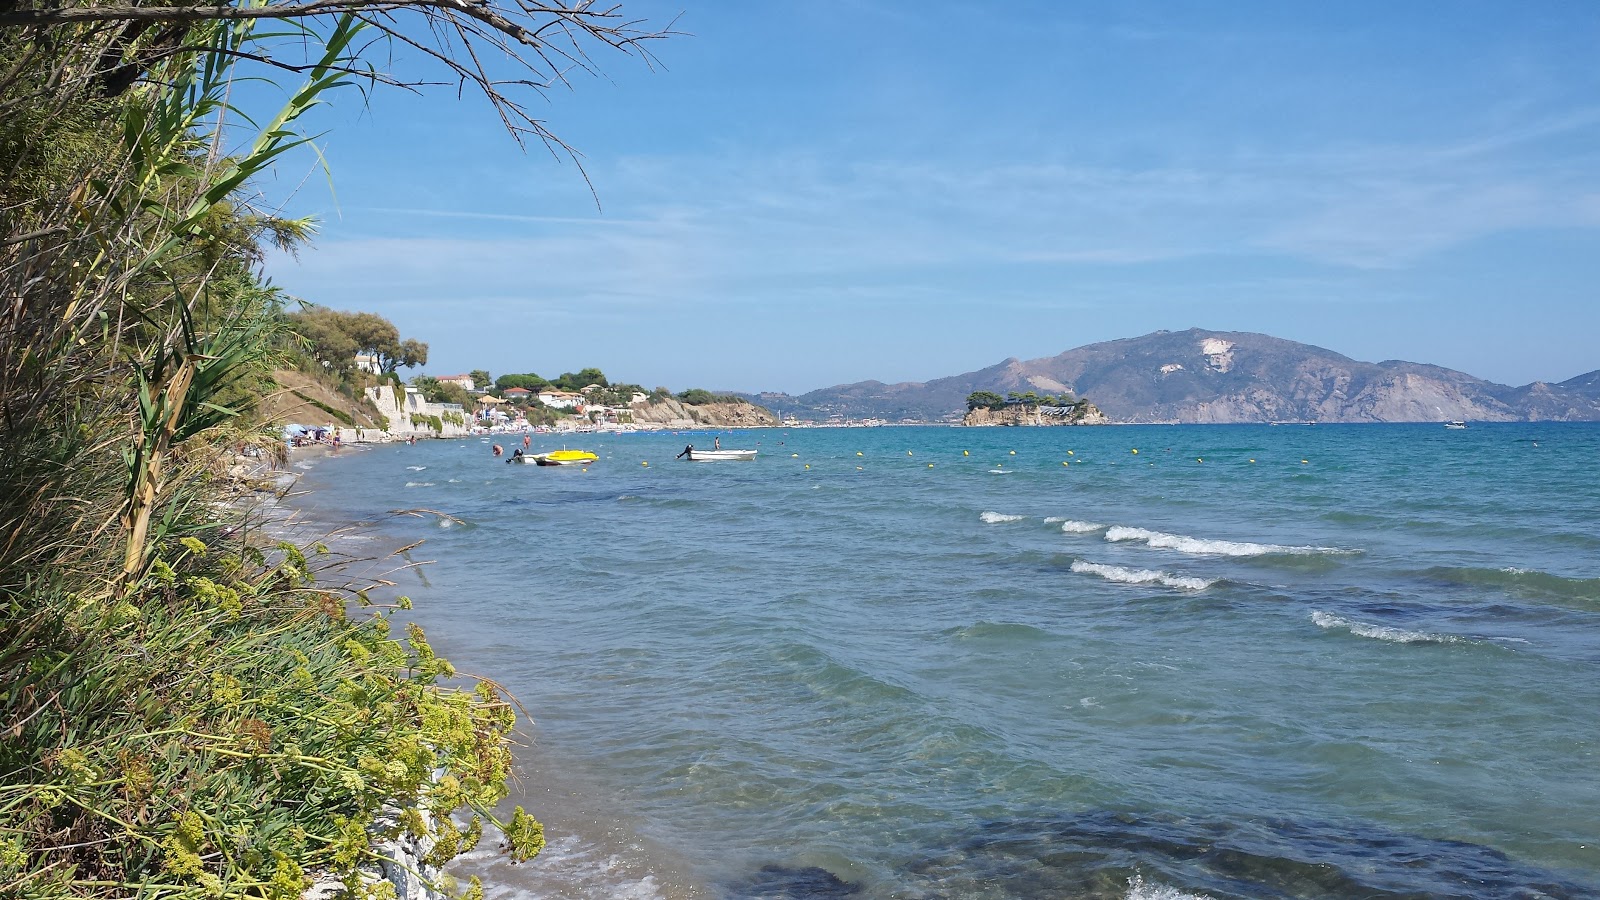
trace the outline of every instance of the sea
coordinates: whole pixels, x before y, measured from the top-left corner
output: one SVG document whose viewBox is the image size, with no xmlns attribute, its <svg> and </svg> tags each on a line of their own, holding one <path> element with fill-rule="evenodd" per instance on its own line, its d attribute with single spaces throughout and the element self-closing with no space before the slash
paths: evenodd
<svg viewBox="0 0 1600 900">
<path fill-rule="evenodd" d="M 375 596 L 406 595 L 435 647 L 460 669 L 501 683 L 525 708 L 512 798 L 547 825 L 548 849 L 517 866 L 497 854 L 492 832 L 451 871 L 482 878 L 488 898 L 1580 898 L 1600 893 L 1600 424 L 1137 426 L 1029 428 L 877 427 L 533 436 L 533 452 L 571 446 L 600 454 L 587 468 L 506 465 L 484 438 L 370 446 L 296 461 L 298 532 L 328 541 L 343 568 L 326 578 L 388 582 Z M 713 444 L 760 451 L 752 462 L 689 463 L 674 455 Z"/>
</svg>

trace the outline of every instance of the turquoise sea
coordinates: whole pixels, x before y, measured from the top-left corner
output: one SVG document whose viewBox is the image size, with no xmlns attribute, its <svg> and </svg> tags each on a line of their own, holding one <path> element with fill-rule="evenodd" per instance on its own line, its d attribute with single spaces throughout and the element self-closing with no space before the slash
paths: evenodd
<svg viewBox="0 0 1600 900">
<path fill-rule="evenodd" d="M 713 434 L 585 435 L 570 443 L 602 455 L 588 470 L 503 465 L 479 439 L 379 446 L 301 461 L 306 536 L 347 524 L 332 547 L 358 558 L 426 539 L 392 575 L 435 645 L 462 669 L 503 682 L 532 712 L 516 798 L 550 828 L 546 855 L 516 867 L 477 851 L 459 869 L 484 876 L 490 897 L 1226 898 L 1600 897 L 1600 425 L 1527 425 L 1222 426 L 981 429 L 922 427 L 721 432 L 723 447 L 759 447 L 755 462 L 693 464 L 672 459 L 686 442 L 709 447 Z"/>
</svg>

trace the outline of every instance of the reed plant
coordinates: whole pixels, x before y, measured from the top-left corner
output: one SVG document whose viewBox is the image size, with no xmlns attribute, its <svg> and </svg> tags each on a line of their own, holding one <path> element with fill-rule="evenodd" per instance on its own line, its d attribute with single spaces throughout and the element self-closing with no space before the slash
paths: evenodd
<svg viewBox="0 0 1600 900">
<path fill-rule="evenodd" d="M 387 610 L 368 607 L 365 586 L 317 580 L 318 550 L 274 541 L 223 500 L 229 447 L 272 439 L 249 424 L 249 386 L 262 380 L 283 340 L 279 298 L 256 269 L 262 243 L 304 235 L 305 224 L 253 213 L 243 201 L 249 180 L 307 138 L 295 130 L 300 117 L 359 70 L 361 20 L 345 15 L 323 27 L 301 26 L 298 37 L 315 50 L 301 87 L 233 153 L 225 149 L 247 118 L 230 104 L 234 62 L 256 54 L 252 20 L 198 21 L 148 33 L 90 23 L 0 33 L 0 897 L 297 897 L 313 872 L 343 877 L 351 896 L 382 896 L 386 888 L 356 878 L 383 838 L 409 834 L 427 845 L 429 865 L 442 865 L 495 825 L 514 859 L 529 859 L 543 845 L 542 828 L 519 808 L 502 822 L 489 812 L 506 794 L 513 709 L 491 683 L 460 686 L 416 626 L 391 636 Z"/>
</svg>

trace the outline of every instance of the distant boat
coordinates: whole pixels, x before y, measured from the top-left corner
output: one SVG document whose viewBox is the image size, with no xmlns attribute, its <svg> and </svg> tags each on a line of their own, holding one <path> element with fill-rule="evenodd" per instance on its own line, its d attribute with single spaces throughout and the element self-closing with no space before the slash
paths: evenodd
<svg viewBox="0 0 1600 900">
<path fill-rule="evenodd" d="M 1458 420 L 1452 420 L 1443 424 L 1446 429 L 1458 430 L 1462 430 L 1468 427 L 1465 422 Z"/>
<path fill-rule="evenodd" d="M 687 457 L 689 461 L 746 461 L 753 460 L 759 451 L 753 449 L 715 449 L 711 450 L 689 449 Z"/>
</svg>

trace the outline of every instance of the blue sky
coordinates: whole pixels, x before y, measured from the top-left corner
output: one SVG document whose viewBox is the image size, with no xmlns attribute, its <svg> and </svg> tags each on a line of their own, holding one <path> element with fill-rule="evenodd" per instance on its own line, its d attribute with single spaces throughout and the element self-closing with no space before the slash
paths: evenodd
<svg viewBox="0 0 1600 900">
<path fill-rule="evenodd" d="M 625 2 L 624 10 L 687 33 L 653 46 L 661 66 L 601 53 L 605 79 L 582 77 L 538 104 L 553 130 L 581 152 L 601 209 L 574 165 L 510 141 L 484 103 L 444 90 L 342 95 L 316 119 L 335 189 L 307 155 L 287 163 L 262 190 L 290 214 L 319 216 L 322 233 L 298 258 L 272 257 L 267 272 L 292 294 L 339 309 L 377 311 L 432 347 L 428 373 L 533 371 L 548 376 L 597 365 L 614 379 L 681 388 L 803 391 L 856 380 L 919 381 L 1160 329 L 1256 330 L 1370 360 L 1398 358 L 1443 365 L 1501 382 L 1559 381 L 1600 367 L 1600 3 L 1197 3 Z M 397 71 L 417 63 L 396 48 Z"/>
</svg>

